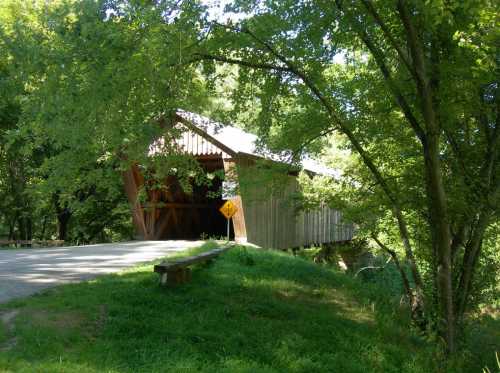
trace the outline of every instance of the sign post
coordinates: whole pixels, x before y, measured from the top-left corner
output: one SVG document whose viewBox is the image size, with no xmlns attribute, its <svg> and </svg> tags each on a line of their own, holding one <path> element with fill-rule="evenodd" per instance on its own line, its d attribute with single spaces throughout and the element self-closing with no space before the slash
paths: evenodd
<svg viewBox="0 0 500 373">
<path fill-rule="evenodd" d="M 227 241 L 229 241 L 230 237 L 230 221 L 232 217 L 238 210 L 234 203 L 230 200 L 227 200 L 219 210 L 226 218 L 227 220 Z"/>
</svg>

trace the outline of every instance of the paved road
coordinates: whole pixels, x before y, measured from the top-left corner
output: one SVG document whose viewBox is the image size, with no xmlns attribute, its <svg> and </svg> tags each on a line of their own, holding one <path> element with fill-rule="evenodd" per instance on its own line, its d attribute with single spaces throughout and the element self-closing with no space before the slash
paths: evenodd
<svg viewBox="0 0 500 373">
<path fill-rule="evenodd" d="M 179 251 L 198 246 L 203 242 L 197 241 L 138 241 L 134 242 L 42 249 L 30 249 L 0 250 L 0 303 L 16 298 L 31 295 L 43 289 L 61 284 L 91 279 L 99 275 L 116 272 L 139 263 L 150 261 Z"/>
</svg>

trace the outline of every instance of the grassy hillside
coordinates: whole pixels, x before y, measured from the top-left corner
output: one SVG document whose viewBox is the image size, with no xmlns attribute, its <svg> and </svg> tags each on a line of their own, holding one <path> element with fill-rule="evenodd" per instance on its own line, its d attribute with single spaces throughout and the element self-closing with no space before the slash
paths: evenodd
<svg viewBox="0 0 500 373">
<path fill-rule="evenodd" d="M 16 317 L 0 329 L 0 372 L 257 372 L 384 372 L 477 371 L 486 363 L 485 356 L 470 354 L 459 360 L 455 366 L 443 369 L 440 357 L 425 340 L 412 334 L 404 317 L 375 287 L 356 281 L 341 273 L 283 253 L 245 248 L 233 248 L 212 265 L 195 267 L 192 283 L 173 289 L 161 288 L 150 264 L 116 275 L 105 276 L 91 282 L 62 286 L 33 297 L 0 306 L 0 314 L 16 312 Z"/>
</svg>

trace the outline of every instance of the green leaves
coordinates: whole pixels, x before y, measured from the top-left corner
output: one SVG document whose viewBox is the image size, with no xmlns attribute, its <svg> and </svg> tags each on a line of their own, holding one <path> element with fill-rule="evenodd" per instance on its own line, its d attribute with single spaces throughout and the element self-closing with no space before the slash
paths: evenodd
<svg viewBox="0 0 500 373">
<path fill-rule="evenodd" d="M 498 1 L 427 1 L 399 2 L 380 0 L 376 1 L 235 1 L 230 9 L 247 14 L 239 24 L 214 25 L 207 42 L 200 45 L 204 55 L 210 56 L 210 62 L 221 61 L 238 66 L 238 80 L 231 93 L 231 115 L 234 120 L 245 118 L 245 125 L 253 130 L 271 150 L 291 154 L 292 159 L 315 154 L 342 171 L 340 180 L 302 177 L 302 192 L 299 201 L 304 209 L 326 202 L 343 207 L 345 214 L 358 224 L 360 234 L 381 233 L 392 248 L 402 249 L 411 265 L 417 293 L 425 287 L 431 306 L 441 296 L 441 318 L 447 320 L 446 338 L 452 348 L 454 322 L 462 317 L 465 303 L 477 304 L 468 289 L 473 273 L 480 273 L 474 282 L 474 293 L 489 286 L 480 250 L 491 252 L 491 244 L 479 237 L 497 234 L 500 165 L 499 136 Z M 352 152 L 350 162 L 334 163 L 336 156 L 346 149 Z M 221 77 L 209 74 L 215 87 Z M 421 284 L 419 271 L 423 272 L 425 286 Z M 340 138 L 330 135 L 335 132 L 346 137 Z"/>
<path fill-rule="evenodd" d="M 31 162 L 24 170 L 28 190 L 50 206 L 53 194 L 58 194 L 61 204 L 73 211 L 72 219 L 82 222 L 93 214 L 100 215 L 101 206 L 108 206 L 109 211 L 125 202 L 119 173 L 124 157 L 133 162 L 143 160 L 150 166 L 157 166 L 157 173 L 168 174 L 173 168 L 185 185 L 195 169 L 192 160 L 183 161 L 177 156 L 147 159 L 149 144 L 167 129 L 160 127 L 161 118 L 167 117 L 177 108 L 201 111 L 207 102 L 204 86 L 196 67 L 185 63 L 190 49 L 198 42 L 203 8 L 194 2 L 165 1 L 156 5 L 137 2 L 77 2 L 69 1 L 20 3 L 13 1 L 0 4 L 0 93 L 5 100 L 0 100 L 0 118 L 10 124 L 1 134 L 0 144 L 10 146 L 9 157 L 21 156 Z M 96 235 L 85 230 L 75 234 L 85 241 Z M 110 225 L 109 219 L 95 218 L 99 222 Z M 21 203 L 18 197 L 12 204 Z M 121 215 L 129 222 L 130 216 Z"/>
</svg>

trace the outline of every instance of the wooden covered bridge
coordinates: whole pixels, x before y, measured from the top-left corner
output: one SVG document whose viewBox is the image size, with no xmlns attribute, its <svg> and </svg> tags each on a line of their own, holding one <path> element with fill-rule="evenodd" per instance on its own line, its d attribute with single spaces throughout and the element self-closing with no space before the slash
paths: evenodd
<svg viewBox="0 0 500 373">
<path fill-rule="evenodd" d="M 178 111 L 175 117 L 175 127 L 181 131 L 174 144 L 183 152 L 192 155 L 206 172 L 218 171 L 225 176 L 215 178 L 210 186 L 192 184 L 193 190 L 190 194 L 184 192 L 175 176 L 170 176 L 165 179 L 163 188 L 148 190 L 146 199 L 138 197 L 146 181 L 139 165 L 134 163 L 123 175 L 125 190 L 132 208 L 133 222 L 138 236 L 143 239 L 198 239 L 202 237 L 217 237 L 224 236 L 226 231 L 226 220 L 218 210 L 224 202 L 220 194 L 223 184 L 236 186 L 237 193 L 225 198 L 231 199 L 238 209 L 232 220 L 231 234 L 237 242 L 247 242 L 263 247 L 280 249 L 351 240 L 353 233 L 353 225 L 342 221 L 342 213 L 326 206 L 314 211 L 297 212 L 290 200 L 290 195 L 298 191 L 297 172 L 287 172 L 281 176 L 285 178 L 278 190 L 271 187 L 269 177 L 260 163 L 267 161 L 279 164 L 270 154 L 265 155 L 257 149 L 256 143 L 257 137 L 232 126 L 221 126 L 199 115 Z M 305 166 L 311 173 L 318 172 L 317 167 Z"/>
</svg>

